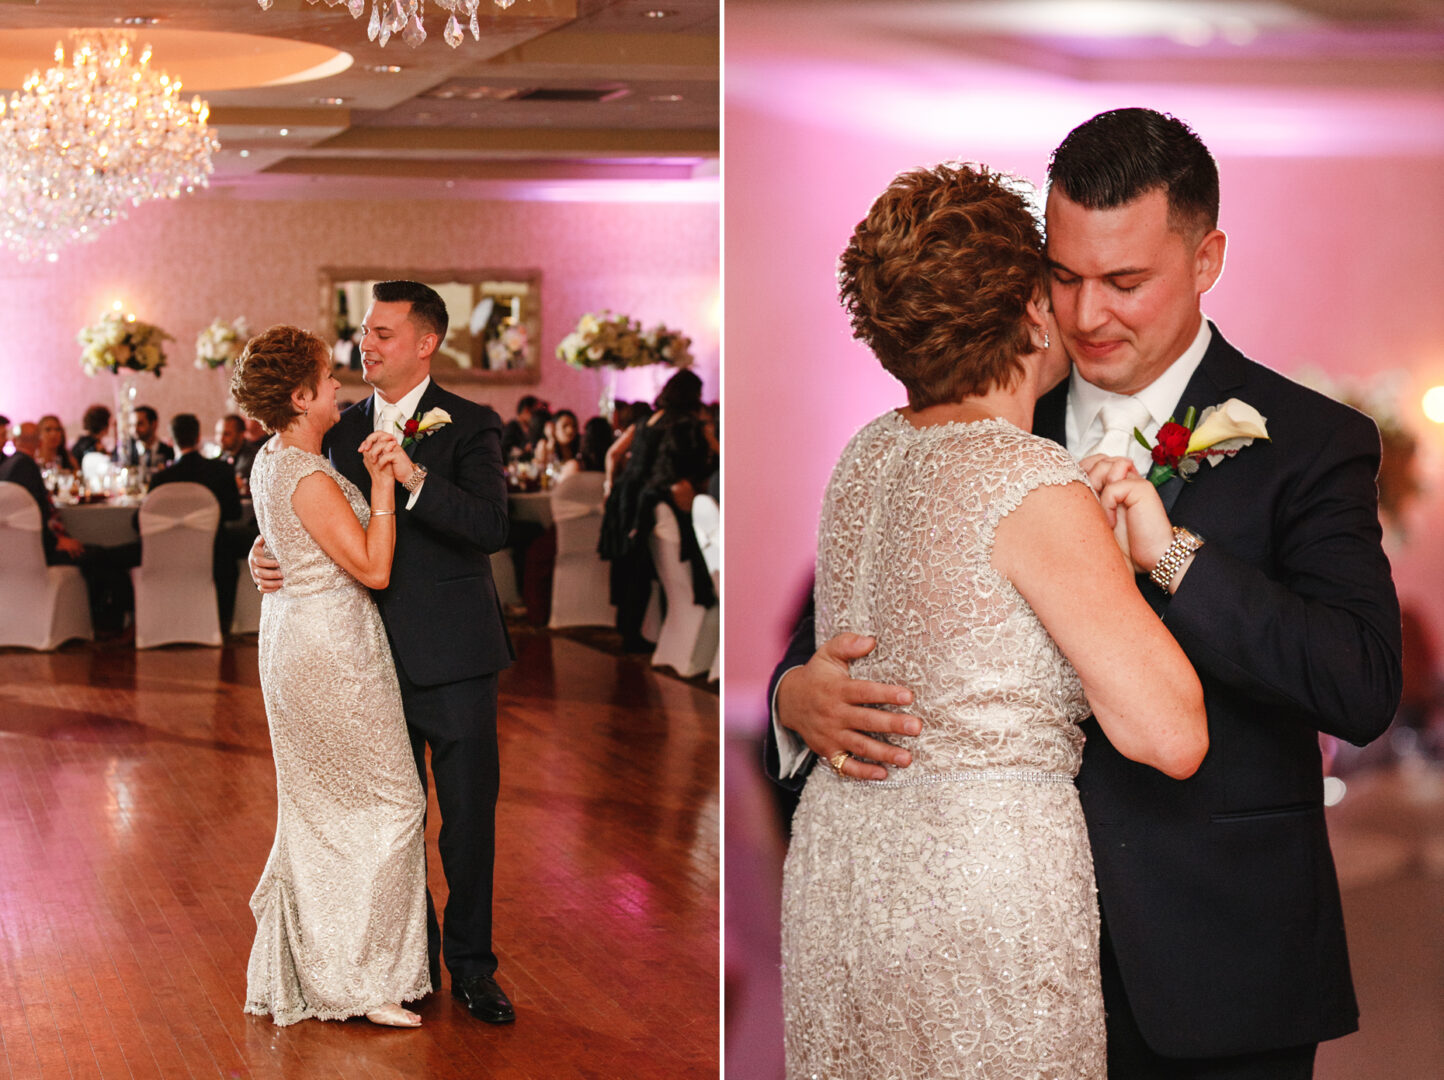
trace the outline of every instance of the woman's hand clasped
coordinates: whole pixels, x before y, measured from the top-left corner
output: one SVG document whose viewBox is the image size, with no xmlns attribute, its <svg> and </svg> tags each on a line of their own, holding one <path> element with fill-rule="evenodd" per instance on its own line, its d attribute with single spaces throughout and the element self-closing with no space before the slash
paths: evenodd
<svg viewBox="0 0 1444 1080">
<path fill-rule="evenodd" d="M 382 478 L 401 483 L 410 477 L 414 467 L 409 457 L 391 433 L 377 430 L 368 436 L 359 447 L 366 468 L 374 483 Z"/>
<path fill-rule="evenodd" d="M 1172 525 L 1154 484 L 1139 475 L 1132 461 L 1127 458 L 1092 455 L 1079 463 L 1097 494 L 1120 548 L 1137 573 L 1150 573 L 1173 540 Z"/>
</svg>

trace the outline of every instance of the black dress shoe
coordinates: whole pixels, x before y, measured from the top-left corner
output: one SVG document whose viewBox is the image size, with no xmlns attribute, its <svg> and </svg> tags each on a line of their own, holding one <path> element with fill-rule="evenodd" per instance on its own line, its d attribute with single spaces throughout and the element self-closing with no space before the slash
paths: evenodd
<svg viewBox="0 0 1444 1080">
<path fill-rule="evenodd" d="M 468 1010 L 473 1017 L 491 1024 L 512 1023 L 515 1019 L 514 1007 L 492 976 L 478 975 L 459 979 L 453 978 L 451 991 L 453 996 L 466 1002 Z"/>
</svg>

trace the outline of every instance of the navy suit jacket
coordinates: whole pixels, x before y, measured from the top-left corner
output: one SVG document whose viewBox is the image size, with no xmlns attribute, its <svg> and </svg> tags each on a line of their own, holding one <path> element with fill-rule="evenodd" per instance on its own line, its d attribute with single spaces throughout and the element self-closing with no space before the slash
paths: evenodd
<svg viewBox="0 0 1444 1080">
<path fill-rule="evenodd" d="M 1216 467 L 1205 464 L 1190 483 L 1176 479 L 1159 489 L 1174 521 L 1206 539 L 1173 598 L 1140 576 L 1139 587 L 1187 654 L 1204 687 L 1211 750 L 1196 775 L 1182 782 L 1122 757 L 1090 719 L 1078 787 L 1092 845 L 1101 907 L 1133 1012 L 1146 1041 L 1158 1052 L 1173 1057 L 1223 1056 L 1312 1043 L 1346 1034 L 1358 1028 L 1339 895 L 1324 819 L 1319 731 L 1362 745 L 1382 733 L 1394 716 L 1401 690 L 1401 618 L 1376 512 L 1380 438 L 1369 418 L 1243 357 L 1217 330 L 1178 406 L 1178 415 L 1238 397 L 1264 414 L 1272 441 L 1257 441 Z M 1063 443 L 1067 382 L 1038 401 L 1034 432 Z M 798 627 L 774 679 L 812 654 L 811 614 Z M 777 761 L 769 725 L 767 768 L 775 776 Z"/>
<path fill-rule="evenodd" d="M 445 391 L 433 380 L 420 401 L 420 412 L 442 407 L 453 419 L 407 449 L 412 461 L 428 470 L 415 507 L 405 509 L 411 494 L 397 484 L 396 546 L 389 586 L 374 593 L 398 665 L 412 682 L 420 686 L 435 686 L 498 672 L 510 665 L 514 655 L 491 574 L 490 554 L 505 547 L 509 524 L 507 494 L 500 450 L 501 421 L 493 409 Z M 374 428 L 372 395 L 346 410 L 325 438 L 324 449 L 334 467 L 366 493 L 372 486 L 358 448 Z"/>
<path fill-rule="evenodd" d="M 193 450 L 184 453 L 172 464 L 156 473 L 152 478 L 150 484 L 151 489 L 171 482 L 192 482 L 201 484 L 206 487 L 215 495 L 220 506 L 222 522 L 237 520 L 241 515 L 242 507 L 233 469 L 221 459 L 206 459 L 198 452 Z"/>
</svg>

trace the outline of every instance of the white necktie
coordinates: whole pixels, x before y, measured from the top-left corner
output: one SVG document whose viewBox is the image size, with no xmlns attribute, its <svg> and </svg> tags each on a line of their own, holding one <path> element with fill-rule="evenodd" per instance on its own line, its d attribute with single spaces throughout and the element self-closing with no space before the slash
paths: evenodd
<svg viewBox="0 0 1444 1080">
<path fill-rule="evenodd" d="M 396 434 L 398 424 L 401 414 L 401 410 L 397 405 L 384 402 L 378 398 L 377 407 L 378 426 L 374 430 Z"/>
<path fill-rule="evenodd" d="M 1147 406 L 1134 397 L 1119 397 L 1107 401 L 1100 410 L 1099 416 L 1104 428 L 1102 436 L 1094 446 L 1083 455 L 1100 454 L 1128 457 L 1138 465 L 1144 449 L 1133 436 L 1135 428 L 1142 431 L 1148 426 L 1152 418 Z"/>
</svg>

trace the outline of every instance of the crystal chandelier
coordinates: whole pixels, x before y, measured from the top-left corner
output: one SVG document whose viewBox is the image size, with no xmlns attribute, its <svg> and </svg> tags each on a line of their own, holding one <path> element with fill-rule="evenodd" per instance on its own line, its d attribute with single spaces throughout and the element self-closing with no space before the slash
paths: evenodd
<svg viewBox="0 0 1444 1080">
<path fill-rule="evenodd" d="M 125 208 L 151 198 L 174 197 L 207 184 L 218 142 L 207 126 L 208 107 L 196 96 L 187 106 L 180 98 L 181 82 L 149 68 L 150 46 L 136 55 L 132 32 L 97 29 L 73 34 L 69 67 L 61 44 L 55 50 L 56 67 L 32 74 L 7 103 L 0 98 L 0 238 L 24 260 L 43 255 L 53 261 L 59 248 L 72 241 L 94 239 L 103 227 L 125 217 Z"/>
<path fill-rule="evenodd" d="M 426 0 L 370 0 L 371 12 L 368 27 L 368 38 L 384 47 L 393 35 L 399 33 L 404 41 L 413 48 L 418 46 L 428 37 L 424 24 Z M 461 17 L 467 18 L 473 39 L 480 40 L 480 29 L 478 15 L 481 0 L 430 0 L 434 6 L 450 13 L 442 37 L 453 49 L 464 40 Z M 324 0 L 327 6 L 334 7 L 343 4 L 354 18 L 359 18 L 366 12 L 367 0 Z M 515 0 L 492 0 L 495 5 L 504 10 L 515 4 Z M 257 0 L 258 5 L 266 11 L 272 7 L 273 0 Z M 307 0 L 313 5 L 319 0 Z"/>
</svg>

